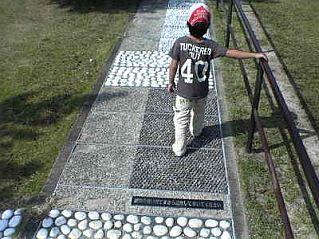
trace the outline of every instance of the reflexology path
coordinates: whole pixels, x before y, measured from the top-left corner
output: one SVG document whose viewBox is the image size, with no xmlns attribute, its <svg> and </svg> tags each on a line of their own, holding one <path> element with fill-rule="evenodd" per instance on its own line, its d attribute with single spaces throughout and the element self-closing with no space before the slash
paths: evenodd
<svg viewBox="0 0 319 239">
<path fill-rule="evenodd" d="M 189 7 L 194 1 L 169 1 L 155 0 L 142 3 L 113 63 L 107 74 L 105 81 L 88 116 L 74 148 L 58 181 L 52 199 L 55 206 L 41 222 L 34 238 L 181 238 L 219 238 L 224 239 L 235 238 L 229 186 L 226 170 L 225 155 L 221 131 L 214 68 L 210 80 L 210 91 L 206 108 L 205 122 L 206 126 L 201 137 L 193 139 L 188 135 L 188 151 L 185 157 L 175 157 L 171 151 L 174 132 L 172 107 L 175 99 L 166 92 L 166 84 L 168 77 L 169 58 L 167 52 L 174 39 L 187 33 L 186 18 Z"/>
</svg>

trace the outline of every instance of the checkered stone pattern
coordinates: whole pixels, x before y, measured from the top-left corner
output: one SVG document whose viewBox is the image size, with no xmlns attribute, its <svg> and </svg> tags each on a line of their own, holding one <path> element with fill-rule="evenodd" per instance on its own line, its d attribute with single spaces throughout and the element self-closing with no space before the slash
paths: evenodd
<svg viewBox="0 0 319 239">
<path fill-rule="evenodd" d="M 141 87 L 162 88 L 166 87 L 168 80 L 170 57 L 166 54 L 162 52 L 158 51 L 120 51 L 113 63 L 112 67 L 107 76 L 104 84 L 105 86 L 124 87 Z M 213 78 L 210 75 L 209 82 L 209 87 L 210 89 L 214 88 Z M 176 74 L 176 81 L 178 78 L 178 74 Z"/>
</svg>

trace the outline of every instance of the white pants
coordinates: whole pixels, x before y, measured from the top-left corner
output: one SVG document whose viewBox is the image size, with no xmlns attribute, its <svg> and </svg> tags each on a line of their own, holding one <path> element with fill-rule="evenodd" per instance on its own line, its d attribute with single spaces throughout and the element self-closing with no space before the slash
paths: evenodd
<svg viewBox="0 0 319 239">
<path fill-rule="evenodd" d="M 175 141 L 172 147 L 174 153 L 178 156 L 182 156 L 186 152 L 187 138 L 187 133 L 188 127 L 191 134 L 196 137 L 200 135 L 203 129 L 204 125 L 204 115 L 205 109 L 206 97 L 201 99 L 191 100 L 182 97 L 177 95 L 176 98 L 176 103 L 174 109 L 174 115 L 175 137 Z"/>
</svg>

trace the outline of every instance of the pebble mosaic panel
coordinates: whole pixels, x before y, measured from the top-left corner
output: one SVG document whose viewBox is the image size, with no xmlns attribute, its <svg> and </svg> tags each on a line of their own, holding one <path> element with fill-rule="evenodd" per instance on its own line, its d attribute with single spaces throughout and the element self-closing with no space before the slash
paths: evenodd
<svg viewBox="0 0 319 239">
<path fill-rule="evenodd" d="M 8 210 L 0 211 L 0 238 L 5 239 L 11 239 L 15 236 L 17 229 L 17 228 L 21 223 L 23 215 L 22 216 L 23 209 L 11 210 L 13 209 L 6 209 Z"/>
<path fill-rule="evenodd" d="M 42 222 L 36 234 L 35 239 L 44 239 L 51 238 L 64 239 L 68 238 L 73 239 L 86 238 L 107 239 L 126 239 L 137 238 L 141 239 L 168 238 L 204 238 L 231 239 L 232 228 L 230 219 L 197 218 L 177 217 L 158 217 L 141 215 L 127 214 L 112 214 L 108 212 L 103 212 L 91 211 L 87 212 L 81 211 L 73 211 L 68 209 L 64 210 L 52 209 L 47 216 Z"/>
<path fill-rule="evenodd" d="M 223 156 L 218 150 L 188 150 L 186 155 L 182 157 L 174 157 L 170 148 L 161 148 L 139 147 L 137 150 L 136 156 L 133 167 L 133 173 L 131 174 L 130 185 L 131 188 L 181 191 L 204 192 L 227 194 L 228 193 Z"/>
</svg>

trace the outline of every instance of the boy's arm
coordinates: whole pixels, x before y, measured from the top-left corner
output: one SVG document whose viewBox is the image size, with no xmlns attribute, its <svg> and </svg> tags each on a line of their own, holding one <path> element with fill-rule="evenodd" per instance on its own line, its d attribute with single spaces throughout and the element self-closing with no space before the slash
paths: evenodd
<svg viewBox="0 0 319 239">
<path fill-rule="evenodd" d="M 174 93 L 175 91 L 175 83 L 174 81 L 175 77 L 178 67 L 178 60 L 172 59 L 169 67 L 169 82 L 167 88 L 167 89 L 169 93 Z"/>
<path fill-rule="evenodd" d="M 238 59 L 249 58 L 253 58 L 262 59 L 266 61 L 268 61 L 268 59 L 265 53 L 262 53 L 248 52 L 232 49 L 228 49 L 225 56 L 228 57 Z"/>
</svg>

